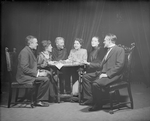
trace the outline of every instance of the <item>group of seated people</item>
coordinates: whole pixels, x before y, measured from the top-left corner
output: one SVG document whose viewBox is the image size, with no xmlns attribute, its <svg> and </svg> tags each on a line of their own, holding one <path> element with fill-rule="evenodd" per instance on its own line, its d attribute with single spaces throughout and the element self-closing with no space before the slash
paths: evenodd
<svg viewBox="0 0 150 121">
<path fill-rule="evenodd" d="M 18 56 L 18 65 L 16 77 L 18 83 L 32 83 L 36 81 L 40 82 L 40 85 L 38 89 L 37 99 L 35 103 L 36 106 L 46 107 L 50 105 L 44 102 L 46 99 L 50 102 L 56 102 L 57 96 L 57 90 L 56 81 L 57 81 L 51 70 L 46 68 L 50 62 L 57 61 L 62 61 L 69 62 L 82 63 L 86 65 L 86 72 L 83 76 L 83 101 L 82 105 L 93 105 L 88 111 L 93 111 L 101 109 L 103 104 L 102 100 L 105 94 L 106 94 L 104 88 L 107 85 L 119 79 L 121 75 L 121 71 L 124 65 L 124 61 L 125 55 L 124 49 L 116 45 L 115 43 L 117 39 L 116 35 L 112 34 L 107 34 L 104 39 L 104 47 L 100 45 L 100 41 L 99 37 L 93 37 L 91 41 L 92 50 L 88 54 L 87 50 L 82 48 L 83 44 L 83 39 L 77 38 L 74 41 L 74 49 L 71 49 L 69 55 L 68 54 L 67 50 L 64 45 L 65 45 L 65 40 L 61 37 L 57 37 L 55 41 L 56 45 L 56 48 L 53 48 L 50 40 L 45 40 L 41 41 L 43 49 L 36 57 L 36 50 L 38 45 L 38 41 L 36 37 L 30 35 L 26 37 L 27 44 L 21 51 Z M 70 70 L 65 68 L 59 78 L 61 79 L 61 83 L 65 81 L 65 87 L 66 91 L 70 91 L 70 77 L 71 75 L 74 84 L 78 79 L 78 74 L 76 68 Z"/>
</svg>

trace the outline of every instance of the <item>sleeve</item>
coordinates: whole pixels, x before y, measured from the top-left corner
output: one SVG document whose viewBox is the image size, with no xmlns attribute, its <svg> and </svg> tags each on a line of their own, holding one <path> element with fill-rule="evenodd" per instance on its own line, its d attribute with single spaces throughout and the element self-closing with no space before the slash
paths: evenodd
<svg viewBox="0 0 150 121">
<path fill-rule="evenodd" d="M 73 53 L 71 49 L 68 57 L 68 60 L 72 61 L 73 59 Z"/>
<path fill-rule="evenodd" d="M 125 52 L 123 48 L 120 48 L 119 52 L 118 50 L 117 53 L 116 57 L 117 57 L 115 65 L 107 72 L 106 73 L 108 76 L 110 78 L 115 77 L 113 76 L 120 72 L 123 67 L 124 67 L 125 57 Z"/>
<path fill-rule="evenodd" d="M 39 67 L 40 69 L 42 62 L 43 64 L 43 58 L 41 53 L 40 53 L 37 58 L 38 69 Z"/>
<path fill-rule="evenodd" d="M 67 49 L 65 48 L 64 47 L 63 54 L 60 60 L 66 60 L 68 57 Z"/>
<path fill-rule="evenodd" d="M 20 62 L 20 66 L 24 74 L 29 75 L 35 77 L 37 76 L 37 72 L 38 74 L 37 68 L 33 67 L 32 69 L 30 66 L 30 57 L 28 56 L 30 56 L 27 52 L 23 51 L 22 52 L 19 57 Z"/>
<path fill-rule="evenodd" d="M 56 49 L 54 48 L 52 48 L 52 61 L 57 61 L 58 53 Z"/>
<path fill-rule="evenodd" d="M 87 61 L 88 56 L 87 55 L 87 51 L 86 48 L 82 58 L 83 60 L 81 61 Z"/>
<path fill-rule="evenodd" d="M 101 63 L 103 58 L 105 54 L 104 49 L 102 47 L 97 53 L 97 55 L 95 59 L 91 62 L 90 63 L 89 68 L 93 68 L 92 69 L 94 68 L 100 70 L 102 69 Z M 91 52 L 89 55 L 92 54 Z"/>
<path fill-rule="evenodd" d="M 99 68 L 99 71 L 102 67 L 100 63 L 94 63 L 90 62 L 89 68 Z"/>
<path fill-rule="evenodd" d="M 44 56 L 42 53 L 40 53 L 37 60 L 38 62 L 38 68 L 45 68 L 47 65 L 47 61 L 48 61 Z"/>
</svg>

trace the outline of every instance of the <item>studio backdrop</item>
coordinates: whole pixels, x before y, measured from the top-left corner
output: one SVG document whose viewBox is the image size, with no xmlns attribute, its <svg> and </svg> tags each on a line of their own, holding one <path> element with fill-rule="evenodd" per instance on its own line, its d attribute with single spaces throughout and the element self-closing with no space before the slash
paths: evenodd
<svg viewBox="0 0 150 121">
<path fill-rule="evenodd" d="M 21 49 L 25 46 L 25 36 L 32 35 L 38 38 L 39 44 L 38 51 L 41 51 L 41 40 L 48 39 L 52 41 L 52 45 L 55 46 L 55 38 L 62 36 L 65 40 L 65 45 L 69 53 L 70 50 L 73 46 L 73 42 L 76 37 L 84 39 L 84 44 L 83 48 L 85 48 L 89 51 L 91 46 L 90 44 L 92 36 L 99 36 L 101 40 L 101 46 L 105 35 L 105 34 L 110 33 L 116 34 L 118 39 L 117 44 L 122 44 L 126 46 L 130 46 L 130 44 L 134 42 L 136 44 L 136 48 L 134 54 L 133 65 L 135 70 L 142 76 L 142 80 L 145 84 L 149 84 L 150 78 L 149 76 L 150 72 L 150 14 L 149 9 L 150 3 L 146 1 L 139 1 L 131 2 L 127 1 L 123 2 L 112 2 L 104 0 L 105 1 L 95 1 L 97 0 L 89 1 L 90 0 L 84 1 L 80 0 L 82 1 L 74 2 L 65 1 L 51 2 L 52 1 L 46 2 L 2 2 L 1 15 L 1 75 L 2 81 L 7 80 L 6 73 L 6 69 L 5 56 L 4 51 L 5 47 L 9 47 L 11 51 L 14 46 L 19 54 Z"/>
</svg>

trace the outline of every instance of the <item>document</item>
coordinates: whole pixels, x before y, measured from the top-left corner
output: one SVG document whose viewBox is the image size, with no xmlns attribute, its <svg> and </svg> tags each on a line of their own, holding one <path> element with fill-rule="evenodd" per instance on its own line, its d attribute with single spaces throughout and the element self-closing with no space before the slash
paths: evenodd
<svg viewBox="0 0 150 121">
<path fill-rule="evenodd" d="M 56 63 L 55 66 L 59 69 L 60 69 L 65 65 L 61 63 L 60 63 Z"/>
</svg>

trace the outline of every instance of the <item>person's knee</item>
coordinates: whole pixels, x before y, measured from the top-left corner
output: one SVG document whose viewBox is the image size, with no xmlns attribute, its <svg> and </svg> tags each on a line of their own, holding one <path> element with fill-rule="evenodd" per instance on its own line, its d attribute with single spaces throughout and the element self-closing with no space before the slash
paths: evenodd
<svg viewBox="0 0 150 121">
<path fill-rule="evenodd" d="M 44 77 L 43 81 L 46 83 L 50 83 L 50 78 L 46 77 Z"/>
</svg>

